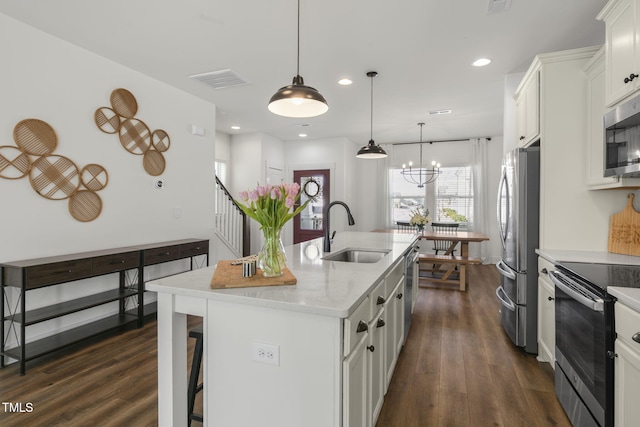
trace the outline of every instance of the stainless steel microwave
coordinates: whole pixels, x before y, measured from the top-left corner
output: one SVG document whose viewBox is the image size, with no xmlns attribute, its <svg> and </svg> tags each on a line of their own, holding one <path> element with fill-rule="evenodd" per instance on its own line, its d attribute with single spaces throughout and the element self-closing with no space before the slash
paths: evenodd
<svg viewBox="0 0 640 427">
<path fill-rule="evenodd" d="M 604 116 L 605 138 L 604 173 L 604 177 L 615 176 L 640 177 L 640 95 L 620 104 Z"/>
</svg>

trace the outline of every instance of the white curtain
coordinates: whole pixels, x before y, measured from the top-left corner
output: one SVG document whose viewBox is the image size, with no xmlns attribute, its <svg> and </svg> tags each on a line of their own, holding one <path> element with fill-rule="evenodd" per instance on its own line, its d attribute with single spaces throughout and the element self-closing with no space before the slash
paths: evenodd
<svg viewBox="0 0 640 427">
<path fill-rule="evenodd" d="M 378 189 L 377 193 L 378 197 L 378 202 L 376 205 L 377 212 L 376 213 L 378 228 L 387 228 L 389 223 L 391 223 L 389 205 L 389 170 L 393 156 L 393 144 L 380 144 L 387 154 L 386 158 L 376 161 L 377 165 L 376 177 Z"/>
<path fill-rule="evenodd" d="M 488 146 L 489 140 L 486 138 L 472 138 L 470 140 L 472 147 L 472 168 L 474 192 L 474 211 L 472 223 L 470 226 L 470 231 L 477 231 L 487 234 L 489 230 L 489 226 L 488 185 Z M 490 254 L 487 241 L 469 245 L 471 256 L 480 257 L 484 263 Z"/>
</svg>

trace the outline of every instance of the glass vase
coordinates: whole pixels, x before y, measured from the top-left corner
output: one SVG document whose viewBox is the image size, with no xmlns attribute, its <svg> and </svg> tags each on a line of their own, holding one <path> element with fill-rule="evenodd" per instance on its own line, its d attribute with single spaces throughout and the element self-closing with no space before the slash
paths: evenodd
<svg viewBox="0 0 640 427">
<path fill-rule="evenodd" d="M 281 228 L 262 227 L 262 229 L 265 240 L 263 248 L 258 254 L 258 263 L 264 277 L 277 277 L 283 275 L 284 269 L 286 266 L 286 257 L 284 247 L 281 238 Z"/>
</svg>

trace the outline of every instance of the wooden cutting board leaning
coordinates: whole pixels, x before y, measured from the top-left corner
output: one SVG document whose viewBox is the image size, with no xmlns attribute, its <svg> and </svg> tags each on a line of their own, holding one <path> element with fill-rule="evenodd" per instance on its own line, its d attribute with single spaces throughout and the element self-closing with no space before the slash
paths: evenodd
<svg viewBox="0 0 640 427">
<path fill-rule="evenodd" d="M 621 211 L 610 216 L 610 221 L 608 247 L 608 251 L 612 253 L 640 256 L 640 212 L 636 211 L 633 206 L 634 194 L 630 193 L 628 196 L 627 206 Z"/>
</svg>

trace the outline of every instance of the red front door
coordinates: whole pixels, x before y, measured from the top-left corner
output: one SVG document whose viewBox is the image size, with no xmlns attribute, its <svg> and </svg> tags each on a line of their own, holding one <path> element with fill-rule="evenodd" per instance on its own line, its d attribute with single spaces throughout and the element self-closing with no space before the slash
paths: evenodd
<svg viewBox="0 0 640 427">
<path fill-rule="evenodd" d="M 309 199 L 312 199 L 304 211 L 294 217 L 294 244 L 317 238 L 323 236 L 324 231 L 323 210 L 325 206 L 329 204 L 330 196 L 330 170 L 326 169 L 322 170 L 304 170 L 294 171 L 294 181 L 300 184 L 301 188 L 301 195 L 298 203 L 302 204 Z"/>
</svg>

